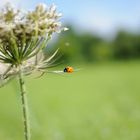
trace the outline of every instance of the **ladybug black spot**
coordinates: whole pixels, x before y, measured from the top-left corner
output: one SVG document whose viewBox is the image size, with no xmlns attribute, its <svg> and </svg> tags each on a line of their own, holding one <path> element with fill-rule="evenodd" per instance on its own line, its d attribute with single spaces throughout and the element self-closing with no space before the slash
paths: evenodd
<svg viewBox="0 0 140 140">
<path fill-rule="evenodd" d="M 67 68 L 66 69 L 65 67 L 64 72 L 67 72 Z"/>
</svg>

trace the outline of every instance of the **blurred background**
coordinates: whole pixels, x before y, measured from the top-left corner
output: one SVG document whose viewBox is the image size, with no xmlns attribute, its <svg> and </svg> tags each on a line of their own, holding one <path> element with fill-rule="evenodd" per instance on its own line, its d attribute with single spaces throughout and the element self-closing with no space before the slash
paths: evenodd
<svg viewBox="0 0 140 140">
<path fill-rule="evenodd" d="M 70 30 L 53 37 L 55 38 L 49 45 L 49 50 L 53 51 L 60 47 L 60 53 L 63 56 L 59 59 L 63 64 L 53 69 L 62 70 L 68 65 L 80 70 L 72 74 L 59 75 L 51 74 L 47 74 L 39 79 L 28 77 L 26 79 L 29 101 L 30 119 L 32 130 L 32 140 L 119 140 L 140 140 L 140 65 L 140 0 L 74 0 L 76 1 L 56 0 L 9 0 L 13 4 L 27 10 L 33 9 L 38 3 L 55 4 L 57 5 L 59 11 L 63 13 L 62 22 Z M 10 83 L 6 86 L 0 89 L 0 140 L 23 140 L 22 114 L 20 104 L 20 97 L 18 91 L 16 80 Z M 8 0 L 1 0 L 0 5 L 5 4 Z"/>
</svg>

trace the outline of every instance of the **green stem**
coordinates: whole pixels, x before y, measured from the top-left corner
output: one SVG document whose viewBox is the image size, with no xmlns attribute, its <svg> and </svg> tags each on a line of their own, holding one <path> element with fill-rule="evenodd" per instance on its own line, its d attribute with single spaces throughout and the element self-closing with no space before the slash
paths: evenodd
<svg viewBox="0 0 140 140">
<path fill-rule="evenodd" d="M 26 94 L 27 94 L 26 91 L 25 87 L 25 83 L 23 77 L 22 71 L 20 67 L 19 66 L 20 71 L 19 69 L 19 81 L 21 94 L 21 98 L 22 106 L 23 116 L 24 128 L 24 132 L 25 140 L 30 140 L 30 126 L 29 119 L 28 114 L 29 116 L 28 111 L 28 106 Z"/>
</svg>

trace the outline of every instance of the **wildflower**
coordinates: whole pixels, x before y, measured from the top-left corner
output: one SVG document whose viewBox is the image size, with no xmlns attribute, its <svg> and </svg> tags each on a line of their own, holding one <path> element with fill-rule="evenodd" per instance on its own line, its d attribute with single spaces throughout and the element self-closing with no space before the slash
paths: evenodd
<svg viewBox="0 0 140 140">
<path fill-rule="evenodd" d="M 0 72 L 0 76 L 4 78 L 3 80 L 7 79 L 5 78 L 10 78 L 10 76 L 14 75 L 18 75 L 19 71 L 18 67 L 20 66 L 22 70 L 25 75 L 27 74 L 30 69 L 30 73 L 33 73 L 36 69 L 36 71 L 40 69 L 41 69 L 41 65 L 46 68 L 49 67 L 49 63 L 48 59 L 44 56 L 43 50 L 46 46 L 48 42 L 51 38 L 54 32 L 59 33 L 63 30 L 66 30 L 66 28 L 62 28 L 61 22 L 59 20 L 61 16 L 61 13 L 57 13 L 55 4 L 49 7 L 48 7 L 44 4 L 40 4 L 36 6 L 35 10 L 27 12 L 28 13 L 23 13 L 19 10 L 14 9 L 11 5 L 6 5 L 6 7 L 5 8 L 1 10 L 0 19 L 0 33 L 1 31 L 0 38 L 0 61 L 4 66 L 9 65 L 10 68 L 5 69 L 4 71 L 8 71 L 4 74 Z M 37 56 L 42 56 L 41 59 Z"/>
<path fill-rule="evenodd" d="M 58 51 L 57 49 L 49 58 L 45 56 L 44 49 L 46 48 L 48 41 L 53 37 L 51 36 L 55 33 L 59 33 L 64 30 L 67 30 L 67 28 L 63 28 L 61 22 L 59 21 L 62 14 L 57 12 L 55 4 L 49 7 L 48 8 L 45 4 L 41 4 L 37 5 L 35 9 L 26 13 L 21 12 L 21 10 L 13 8 L 12 6 L 8 4 L 0 12 L 0 87 L 4 85 L 10 80 L 16 77 L 20 78 L 19 79 L 20 88 L 21 92 L 22 104 L 24 123 L 24 128 L 25 140 L 30 140 L 30 128 L 28 119 L 28 115 L 27 102 L 25 96 L 26 96 L 25 83 L 23 77 L 23 76 L 31 74 L 37 71 L 41 72 L 42 73 L 49 72 L 48 68 L 52 66 L 54 60 L 53 60 L 56 55 Z"/>
</svg>

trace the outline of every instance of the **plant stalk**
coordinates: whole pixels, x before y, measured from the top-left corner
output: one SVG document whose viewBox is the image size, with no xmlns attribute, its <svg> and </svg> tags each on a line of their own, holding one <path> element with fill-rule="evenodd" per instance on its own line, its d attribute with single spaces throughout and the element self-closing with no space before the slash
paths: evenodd
<svg viewBox="0 0 140 140">
<path fill-rule="evenodd" d="M 23 77 L 23 73 L 22 72 L 21 67 L 19 67 L 19 73 L 18 77 L 19 77 L 20 90 L 21 94 L 20 92 L 21 97 L 22 109 L 23 116 L 24 130 L 24 134 L 25 140 L 30 140 L 30 128 L 29 115 L 28 108 L 27 95 L 26 91 L 25 84 Z"/>
</svg>

